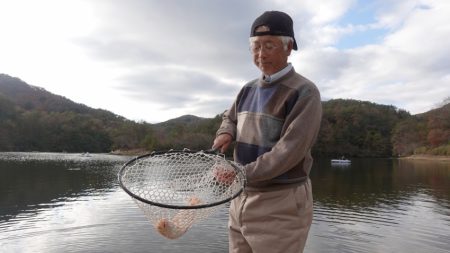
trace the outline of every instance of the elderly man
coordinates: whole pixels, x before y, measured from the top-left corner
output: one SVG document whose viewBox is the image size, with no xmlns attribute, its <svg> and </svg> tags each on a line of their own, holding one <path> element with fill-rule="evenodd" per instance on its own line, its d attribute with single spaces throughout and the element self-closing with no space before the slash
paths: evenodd
<svg viewBox="0 0 450 253">
<path fill-rule="evenodd" d="M 316 86 L 310 81 L 296 72 L 288 60 L 292 50 L 297 50 L 297 44 L 294 35 L 292 18 L 285 13 L 277 11 L 267 11 L 255 20 L 250 30 L 250 46 L 254 63 L 262 73 L 260 77 L 244 85 L 230 109 L 223 114 L 223 119 L 212 148 L 219 149 L 223 152 L 235 141 L 234 160 L 244 165 L 247 177 L 247 186 L 244 192 L 231 203 L 229 213 L 229 252 L 251 252 L 256 253 L 265 252 L 276 253 L 303 252 L 313 215 L 312 187 L 309 175 L 312 163 L 311 149 L 316 139 L 320 125 L 322 112 L 320 94 Z M 226 175 L 222 175 L 222 180 L 226 180 Z"/>
</svg>

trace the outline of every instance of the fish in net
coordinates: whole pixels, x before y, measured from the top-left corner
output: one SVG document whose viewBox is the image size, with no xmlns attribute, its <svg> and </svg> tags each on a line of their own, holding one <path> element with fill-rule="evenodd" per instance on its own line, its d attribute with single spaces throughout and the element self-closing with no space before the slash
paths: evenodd
<svg viewBox="0 0 450 253">
<path fill-rule="evenodd" d="M 228 202 L 239 195 L 245 187 L 245 174 L 242 166 L 232 161 L 227 160 L 224 156 L 211 151 L 197 151 L 183 150 L 180 151 L 155 152 L 135 158 L 126 163 L 121 169 L 118 176 L 120 185 L 125 192 L 129 194 L 158 232 L 166 238 L 175 239 L 185 234 L 195 222 L 203 220 L 211 215 L 223 204 Z"/>
</svg>

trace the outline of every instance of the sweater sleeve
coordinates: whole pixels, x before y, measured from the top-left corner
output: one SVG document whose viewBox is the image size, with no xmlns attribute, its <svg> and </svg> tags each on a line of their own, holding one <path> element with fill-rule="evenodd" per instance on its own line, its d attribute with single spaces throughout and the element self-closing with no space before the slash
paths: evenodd
<svg viewBox="0 0 450 253">
<path fill-rule="evenodd" d="M 227 134 L 231 135 L 233 140 L 237 139 L 236 138 L 236 116 L 234 108 L 235 106 L 234 103 L 231 109 L 225 111 L 222 116 L 222 122 L 219 128 L 216 133 L 216 136 L 223 134 Z"/>
<path fill-rule="evenodd" d="M 308 94 L 299 97 L 289 115 L 286 119 L 281 136 L 278 142 L 273 146 L 271 150 L 258 157 L 256 161 L 248 164 L 245 167 L 249 183 L 270 180 L 288 171 L 300 163 L 310 151 L 317 137 L 319 131 L 322 114 L 322 109 L 319 91 L 315 87 L 309 89 Z"/>
</svg>

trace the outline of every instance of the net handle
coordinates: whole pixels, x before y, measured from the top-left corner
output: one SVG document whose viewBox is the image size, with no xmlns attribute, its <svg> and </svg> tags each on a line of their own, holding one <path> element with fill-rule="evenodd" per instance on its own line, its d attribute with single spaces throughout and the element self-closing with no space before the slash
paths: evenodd
<svg viewBox="0 0 450 253">
<path fill-rule="evenodd" d="M 245 187 L 245 180 L 243 185 L 240 190 L 230 197 L 223 200 L 207 204 L 196 205 L 192 206 L 182 205 L 171 205 L 154 202 L 143 198 L 135 194 L 128 189 L 122 182 L 122 178 L 127 167 L 131 164 L 135 162 L 140 159 L 157 155 L 169 153 L 198 153 L 202 152 L 206 154 L 211 154 L 218 155 L 217 150 L 197 151 L 192 151 L 188 149 L 182 150 L 157 151 L 155 151 L 150 153 L 135 157 L 123 165 L 118 174 L 118 179 L 120 187 L 129 195 L 133 198 L 145 203 L 148 204 L 164 208 L 175 209 L 197 209 L 213 207 L 222 204 L 226 203 L 230 201 L 240 195 Z M 234 168 L 237 173 L 242 173 L 241 170 L 232 163 L 224 158 L 225 161 Z"/>
</svg>

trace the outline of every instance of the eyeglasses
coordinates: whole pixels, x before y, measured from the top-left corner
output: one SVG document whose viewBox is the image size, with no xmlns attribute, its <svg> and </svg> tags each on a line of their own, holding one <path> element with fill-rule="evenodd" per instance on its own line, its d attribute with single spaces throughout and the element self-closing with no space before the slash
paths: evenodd
<svg viewBox="0 0 450 253">
<path fill-rule="evenodd" d="M 252 42 L 250 45 L 250 49 L 253 54 L 259 53 L 261 49 L 265 50 L 266 52 L 271 53 L 276 50 L 276 49 L 280 47 L 274 44 L 275 43 L 270 42 L 262 43 L 264 44 Z"/>
</svg>

